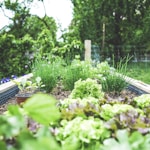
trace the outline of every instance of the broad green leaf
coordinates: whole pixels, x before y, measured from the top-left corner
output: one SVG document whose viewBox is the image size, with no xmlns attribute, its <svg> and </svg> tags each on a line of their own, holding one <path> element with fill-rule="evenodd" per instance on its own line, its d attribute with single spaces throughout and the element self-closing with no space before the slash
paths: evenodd
<svg viewBox="0 0 150 150">
<path fill-rule="evenodd" d="M 137 149 L 138 149 L 138 148 L 141 144 L 142 146 L 144 142 L 144 138 L 139 132 L 135 132 L 130 136 L 129 140 L 132 146 L 132 148 Z"/>
<path fill-rule="evenodd" d="M 31 140 L 27 140 L 26 142 L 21 141 L 24 142 L 21 144 L 23 144 L 21 149 L 19 150 L 60 150 L 60 148 L 54 139 L 51 137 L 47 138 L 49 137 L 41 137 L 41 138 L 33 140 L 29 141 Z"/>
<path fill-rule="evenodd" d="M 20 117 L 25 114 L 24 110 L 17 105 L 9 105 L 8 108 L 8 114 L 14 115 L 15 116 L 19 116 L 17 117 L 21 116 Z"/>
<path fill-rule="evenodd" d="M 18 135 L 18 133 L 20 132 L 20 128 L 21 130 L 25 125 L 24 119 L 23 117 L 20 121 L 20 117 L 16 116 L 1 116 L 0 119 L 0 136 L 3 136 L 7 138 L 11 138 L 10 137 Z"/>
<path fill-rule="evenodd" d="M 122 142 L 120 143 L 115 140 L 116 139 L 111 138 L 109 139 L 108 139 L 104 141 L 104 145 L 102 149 L 103 150 L 132 150 L 131 147 L 127 141 Z"/>
<path fill-rule="evenodd" d="M 118 130 L 116 134 L 119 141 L 122 142 L 128 142 L 128 134 L 127 130 Z"/>
<path fill-rule="evenodd" d="M 56 106 L 56 102 L 54 98 L 48 95 L 44 94 L 36 94 L 34 95 L 32 96 L 34 97 L 29 98 L 24 104 L 23 106 L 28 115 L 34 120 L 40 123 L 45 125 L 49 125 L 50 123 L 54 122 L 60 118 L 60 114 L 58 108 Z"/>
<path fill-rule="evenodd" d="M 3 150 L 7 150 L 6 145 L 7 144 L 2 141 L 0 141 L 0 149 Z"/>
</svg>

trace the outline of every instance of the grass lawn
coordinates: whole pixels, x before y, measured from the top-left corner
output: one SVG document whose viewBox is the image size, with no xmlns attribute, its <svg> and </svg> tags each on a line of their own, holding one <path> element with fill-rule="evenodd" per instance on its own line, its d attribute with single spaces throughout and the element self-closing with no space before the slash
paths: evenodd
<svg viewBox="0 0 150 150">
<path fill-rule="evenodd" d="M 131 77 L 138 80 L 142 81 L 148 84 L 150 84 L 150 62 L 145 63 L 143 62 L 131 62 L 133 63 L 129 63 L 127 69 L 127 76 Z"/>
</svg>

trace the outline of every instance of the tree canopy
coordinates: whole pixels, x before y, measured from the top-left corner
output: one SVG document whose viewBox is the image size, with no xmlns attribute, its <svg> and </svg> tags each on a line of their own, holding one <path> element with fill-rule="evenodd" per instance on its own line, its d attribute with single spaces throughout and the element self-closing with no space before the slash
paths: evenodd
<svg viewBox="0 0 150 150">
<path fill-rule="evenodd" d="M 30 10 L 32 5 L 33 0 L 26 0 L 22 1 L 16 0 L 13 1 L 9 0 L 4 0 L 4 1 L 0 3 L 0 8 L 6 17 L 8 17 L 11 22 L 5 29 L 0 31 L 0 60 L 4 62 L 0 64 L 0 77 L 3 76 L 8 76 L 12 74 L 21 75 L 30 72 L 30 70 L 29 66 L 32 60 L 33 56 L 36 52 L 40 52 L 41 54 L 46 52 L 50 52 L 51 50 L 57 42 L 56 38 L 57 26 L 55 20 L 51 17 L 47 16 L 45 12 L 45 16 L 41 18 L 39 16 L 30 14 Z M 9 11 L 10 15 L 8 16 L 5 11 Z"/>
<path fill-rule="evenodd" d="M 74 25 L 74 27 L 83 42 L 86 39 L 91 39 L 94 44 L 98 44 L 102 49 L 103 50 L 109 49 L 109 48 L 113 47 L 113 52 L 115 55 L 118 60 L 117 56 L 118 57 L 122 57 L 124 52 L 123 48 L 121 47 L 128 45 L 145 46 L 145 50 L 149 47 L 150 43 L 148 39 L 149 35 L 150 25 L 150 19 L 149 15 L 150 9 L 150 1 L 148 0 L 110 0 L 104 1 L 106 0 L 71 0 L 72 3 L 74 7 L 74 17 L 72 21 L 72 29 Z"/>
</svg>

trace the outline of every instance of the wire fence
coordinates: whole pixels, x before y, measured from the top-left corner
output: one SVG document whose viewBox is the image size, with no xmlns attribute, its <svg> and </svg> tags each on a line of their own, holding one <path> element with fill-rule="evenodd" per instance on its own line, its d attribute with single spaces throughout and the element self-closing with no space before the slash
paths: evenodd
<svg viewBox="0 0 150 150">
<path fill-rule="evenodd" d="M 127 56 L 131 57 L 131 61 L 134 62 L 150 62 L 150 49 L 148 49 L 144 46 L 140 46 L 128 45 L 124 46 L 118 45 L 120 46 L 115 46 L 115 48 L 111 46 L 102 50 L 98 45 L 92 45 L 91 48 L 91 56 L 92 60 L 99 61 L 109 60 L 112 59 L 115 54 L 117 54 L 118 58 L 123 58 Z"/>
</svg>

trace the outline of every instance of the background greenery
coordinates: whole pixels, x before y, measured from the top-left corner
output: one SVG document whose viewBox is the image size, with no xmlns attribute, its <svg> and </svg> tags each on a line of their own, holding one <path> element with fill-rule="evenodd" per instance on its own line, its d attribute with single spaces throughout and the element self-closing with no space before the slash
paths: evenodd
<svg viewBox="0 0 150 150">
<path fill-rule="evenodd" d="M 30 11 L 33 1 L 34 0 L 16 1 L 5 0 L 0 3 L 0 8 L 3 13 L 10 19 L 10 24 L 6 26 L 0 30 L 0 60 L 4 63 L 0 63 L 0 78 L 10 76 L 15 73 L 18 76 L 27 73 L 31 72 L 31 65 L 34 59 L 37 54 L 43 55 L 46 53 L 51 53 L 59 56 L 63 58 L 69 58 L 73 59 L 76 54 L 81 55 L 81 58 L 83 58 L 83 49 L 84 40 L 88 39 L 92 40 L 92 44 L 97 45 L 100 49 L 101 61 L 114 55 L 115 61 L 120 61 L 118 60 L 128 54 L 136 56 L 134 54 L 140 55 L 149 54 L 150 50 L 150 41 L 148 40 L 150 37 L 150 0 L 121 0 L 109 0 L 105 1 L 101 0 L 98 1 L 94 0 L 71 0 L 73 7 L 73 18 L 69 27 L 68 30 L 63 30 L 62 33 L 61 40 L 56 38 L 56 34 L 59 26 L 55 22 L 54 18 L 48 16 L 45 10 L 45 14 L 42 18 L 36 15 L 32 15 Z M 12 17 L 6 15 L 5 10 L 8 10 L 12 12 Z M 44 4 L 44 0 L 38 0 L 40 1 Z"/>
<path fill-rule="evenodd" d="M 150 75 L 150 69 L 149 71 L 150 63 L 148 62 L 146 63 L 140 62 L 136 63 L 130 63 L 127 68 L 127 74 L 128 76 L 133 78 L 144 82 L 148 84 L 150 84 L 150 78 L 149 73 Z"/>
</svg>

